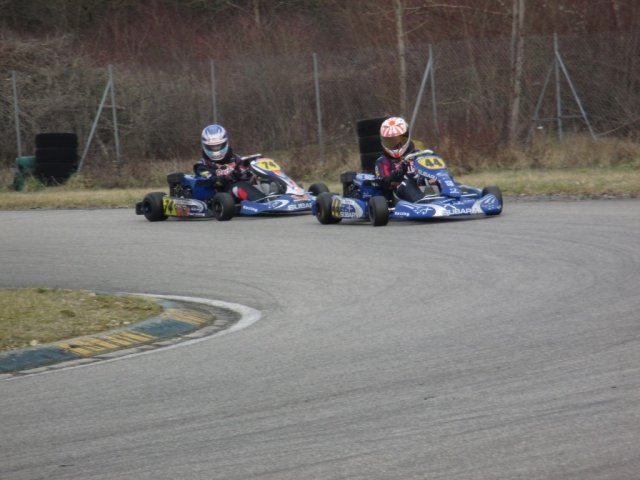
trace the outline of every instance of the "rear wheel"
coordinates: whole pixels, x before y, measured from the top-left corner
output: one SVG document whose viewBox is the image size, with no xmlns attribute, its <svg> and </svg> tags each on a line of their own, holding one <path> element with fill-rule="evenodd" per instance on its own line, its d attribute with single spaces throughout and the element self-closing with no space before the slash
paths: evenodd
<svg viewBox="0 0 640 480">
<path fill-rule="evenodd" d="M 162 221 L 167 219 L 169 217 L 164 213 L 163 198 L 167 195 L 163 192 L 153 192 L 148 194 L 143 198 L 142 205 L 142 212 L 147 220 L 152 221 Z"/>
<path fill-rule="evenodd" d="M 369 200 L 368 207 L 368 211 L 372 226 L 383 226 L 387 224 L 389 219 L 389 211 L 387 201 L 385 197 L 381 196 L 374 196 Z"/>
<path fill-rule="evenodd" d="M 326 193 L 330 191 L 329 190 L 325 183 L 320 182 L 312 184 L 309 188 L 309 191 L 312 195 L 317 196 L 322 193 Z"/>
<path fill-rule="evenodd" d="M 332 215 L 332 202 L 333 194 L 329 192 L 323 192 L 318 195 L 316 199 L 316 217 L 321 224 L 334 224 L 339 222 L 342 218 L 334 218 Z"/>
<path fill-rule="evenodd" d="M 501 206 L 499 211 L 487 215 L 499 215 L 502 211 L 503 200 L 502 195 L 501 189 L 497 186 L 488 186 L 483 189 L 482 194 L 483 197 L 488 194 L 491 194 L 495 196 L 499 202 Z"/>
<path fill-rule="evenodd" d="M 213 197 L 212 203 L 212 207 L 215 218 L 220 221 L 225 221 L 230 220 L 233 216 L 235 212 L 235 203 L 233 198 L 231 194 L 224 192 L 220 192 Z"/>
</svg>

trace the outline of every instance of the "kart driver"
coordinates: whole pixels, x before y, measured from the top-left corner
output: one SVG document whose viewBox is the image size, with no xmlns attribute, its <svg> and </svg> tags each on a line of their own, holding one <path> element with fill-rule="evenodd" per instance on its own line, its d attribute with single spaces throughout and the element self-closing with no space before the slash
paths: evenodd
<svg viewBox="0 0 640 480">
<path fill-rule="evenodd" d="M 195 174 L 212 180 L 216 190 L 232 193 L 234 197 L 240 200 L 259 200 L 265 195 L 249 183 L 251 176 L 249 168 L 249 160 L 244 160 L 233 152 L 229 145 L 227 131 L 221 125 L 213 124 L 204 128 L 201 134 L 202 157 L 194 166 Z"/>
<path fill-rule="evenodd" d="M 402 117 L 390 117 L 381 124 L 380 131 L 380 142 L 384 151 L 376 161 L 375 168 L 375 175 L 381 178 L 382 187 L 386 197 L 391 201 L 394 191 L 399 198 L 414 203 L 424 196 L 415 179 L 411 162 L 404 160 L 407 155 L 417 150 L 410 137 L 408 124 Z"/>
</svg>

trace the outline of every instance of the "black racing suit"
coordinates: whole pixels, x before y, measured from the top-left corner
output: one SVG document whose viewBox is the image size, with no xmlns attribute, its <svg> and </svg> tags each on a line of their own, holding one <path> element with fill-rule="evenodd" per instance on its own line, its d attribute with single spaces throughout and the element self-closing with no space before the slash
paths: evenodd
<svg viewBox="0 0 640 480">
<path fill-rule="evenodd" d="M 412 142 L 405 153 L 401 158 L 397 159 L 391 157 L 384 152 L 376 161 L 375 168 L 375 175 L 380 178 L 383 191 L 388 200 L 392 200 L 394 190 L 398 197 L 409 202 L 414 203 L 423 197 L 424 193 L 419 188 L 415 179 L 415 174 L 410 171 L 410 166 L 403 158 L 416 150 Z"/>
<path fill-rule="evenodd" d="M 251 177 L 251 173 L 249 169 L 249 160 L 244 160 L 239 156 L 234 154 L 230 146 L 224 158 L 219 161 L 213 161 L 208 158 L 203 150 L 200 159 L 193 167 L 196 175 L 211 179 L 216 190 L 230 193 L 238 200 L 248 200 L 255 201 L 265 197 L 262 192 L 249 183 Z"/>
</svg>

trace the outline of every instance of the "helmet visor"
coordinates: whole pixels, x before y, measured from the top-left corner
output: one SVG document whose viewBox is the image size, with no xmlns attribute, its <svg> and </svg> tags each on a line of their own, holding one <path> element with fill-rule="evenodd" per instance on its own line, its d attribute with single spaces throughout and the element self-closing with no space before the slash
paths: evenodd
<svg viewBox="0 0 640 480">
<path fill-rule="evenodd" d="M 381 142 L 384 147 L 389 150 L 397 150 L 403 147 L 407 143 L 409 139 L 409 135 L 406 133 L 398 136 L 388 137 L 382 137 Z"/>
<path fill-rule="evenodd" d="M 227 143 L 228 142 L 222 142 L 224 143 L 214 144 L 216 145 L 205 144 L 205 149 L 213 152 L 217 152 L 222 150 L 226 147 Z"/>
</svg>

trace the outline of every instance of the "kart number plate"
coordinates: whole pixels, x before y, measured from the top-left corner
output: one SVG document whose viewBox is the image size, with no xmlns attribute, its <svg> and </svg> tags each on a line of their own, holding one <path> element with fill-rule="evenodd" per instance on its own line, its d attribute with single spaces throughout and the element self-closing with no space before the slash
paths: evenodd
<svg viewBox="0 0 640 480">
<path fill-rule="evenodd" d="M 446 168 L 446 164 L 440 157 L 434 156 L 424 156 L 426 157 L 421 157 L 417 159 L 418 164 L 427 169 L 442 169 Z"/>
<path fill-rule="evenodd" d="M 260 168 L 261 169 L 268 171 L 280 171 L 281 169 L 280 167 L 274 160 L 266 158 L 264 158 L 255 161 L 256 166 Z"/>
</svg>

